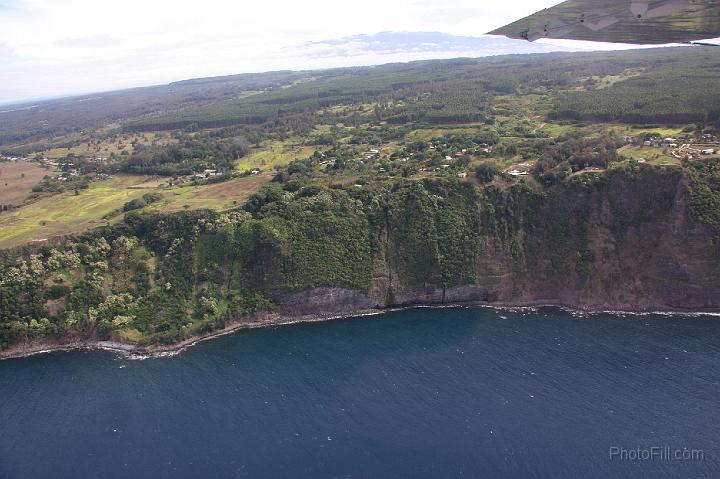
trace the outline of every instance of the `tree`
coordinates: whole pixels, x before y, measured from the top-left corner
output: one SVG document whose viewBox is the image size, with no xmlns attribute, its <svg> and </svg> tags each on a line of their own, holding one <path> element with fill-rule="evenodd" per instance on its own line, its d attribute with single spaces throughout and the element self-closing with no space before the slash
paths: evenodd
<svg viewBox="0 0 720 479">
<path fill-rule="evenodd" d="M 475 169 L 475 174 L 478 180 L 483 183 L 488 183 L 492 181 L 496 177 L 499 172 L 497 168 L 494 164 L 487 162 L 478 165 Z"/>
</svg>

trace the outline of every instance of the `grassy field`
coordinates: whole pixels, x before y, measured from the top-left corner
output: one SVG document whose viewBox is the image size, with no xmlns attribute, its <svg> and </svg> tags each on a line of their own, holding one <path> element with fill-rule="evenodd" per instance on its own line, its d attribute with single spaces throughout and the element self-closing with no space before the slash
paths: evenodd
<svg viewBox="0 0 720 479">
<path fill-rule="evenodd" d="M 242 171 L 254 168 L 268 169 L 279 166 L 284 166 L 297 159 L 305 158 L 313 154 L 316 148 L 309 146 L 301 146 L 288 142 L 274 141 L 268 143 L 261 148 L 253 150 L 252 152 L 238 161 L 235 166 L 237 171 Z"/>
<path fill-rule="evenodd" d="M 33 186 L 37 185 L 45 175 L 50 174 L 50 171 L 40 166 L 36 163 L 21 161 L 14 162 L 4 162 L 0 163 L 0 205 L 13 205 L 17 206 L 23 203 L 30 193 Z"/>
<path fill-rule="evenodd" d="M 609 88 L 620 82 L 642 75 L 646 68 L 630 68 L 621 73 L 616 75 L 600 76 L 594 76 L 580 80 L 583 84 L 574 88 L 574 90 L 587 91 L 588 89 L 586 83 L 589 79 L 592 83 L 592 89 L 600 90 Z"/>
<path fill-rule="evenodd" d="M 104 216 L 122 207 L 126 202 L 153 191 L 163 192 L 164 199 L 147 207 L 146 211 L 174 212 L 189 209 L 207 209 L 224 210 L 243 204 L 250 195 L 272 179 L 273 173 L 267 172 L 262 174 L 210 185 L 177 187 L 171 189 L 158 187 L 162 184 L 162 179 L 123 175 L 117 176 L 110 180 L 93 182 L 88 190 L 82 190 L 77 196 L 72 192 L 45 198 L 10 212 L 0 215 L 0 249 L 21 245 L 36 240 L 46 239 L 58 236 L 80 233 L 105 224 Z M 124 216 L 118 215 L 111 221 L 119 221 Z"/>
<path fill-rule="evenodd" d="M 257 175 L 235 179 L 221 183 L 201 186 L 191 186 L 175 188 L 164 192 L 164 200 L 146 207 L 146 211 L 158 211 L 171 212 L 189 209 L 203 209 L 226 210 L 243 204 L 250 195 L 272 179 L 273 173 L 267 172 Z"/>
<path fill-rule="evenodd" d="M 619 149 L 618 153 L 628 158 L 637 160 L 644 159 L 648 164 L 663 165 L 679 165 L 681 161 L 669 154 L 665 154 L 663 148 L 659 148 L 634 146 L 626 146 Z"/>
<path fill-rule="evenodd" d="M 405 135 L 404 140 L 407 141 L 415 141 L 422 140 L 427 141 L 436 138 L 440 138 L 445 135 L 450 134 L 461 134 L 465 133 L 472 134 L 480 131 L 486 126 L 482 124 L 464 124 L 462 125 L 449 125 L 445 127 L 421 128 L 410 131 Z"/>
<path fill-rule="evenodd" d="M 77 196 L 72 192 L 45 198 L 11 212 L 0 215 L 0 248 L 12 247 L 35 240 L 82 232 L 103 224 L 102 216 L 120 207 L 126 202 L 144 195 L 148 190 L 129 188 L 142 182 L 145 177 L 117 176 L 110 180 L 94 183 L 86 190 L 82 190 Z"/>
<path fill-rule="evenodd" d="M 167 132 L 131 134 L 122 134 L 111 136 L 101 139 L 86 139 L 78 144 L 68 148 L 53 148 L 40 152 L 44 156 L 50 159 L 56 159 L 63 158 L 69 154 L 86 157 L 109 157 L 113 154 L 120 156 L 124 150 L 127 154 L 132 154 L 134 150 L 133 143 L 138 144 L 149 145 L 154 143 L 163 145 L 171 143 L 175 141 Z"/>
</svg>

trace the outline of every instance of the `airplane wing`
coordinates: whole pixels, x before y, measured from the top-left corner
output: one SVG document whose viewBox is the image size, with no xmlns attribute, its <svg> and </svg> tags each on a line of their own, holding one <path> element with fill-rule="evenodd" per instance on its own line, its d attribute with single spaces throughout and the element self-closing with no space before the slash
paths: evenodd
<svg viewBox="0 0 720 479">
<path fill-rule="evenodd" d="M 493 31 L 489 34 L 533 41 L 542 38 L 566 39 L 616 43 L 647 44 L 685 43 L 720 37 L 720 0 L 569 0 Z"/>
</svg>

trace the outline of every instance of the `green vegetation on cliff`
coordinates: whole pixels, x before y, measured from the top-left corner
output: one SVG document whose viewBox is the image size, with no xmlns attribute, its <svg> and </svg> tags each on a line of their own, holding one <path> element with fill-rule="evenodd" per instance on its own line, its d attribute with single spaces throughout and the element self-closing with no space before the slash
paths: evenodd
<svg viewBox="0 0 720 479">
<path fill-rule="evenodd" d="M 295 190 L 292 183 L 274 183 L 255 195 L 244 208 L 222 214 L 206 211 L 168 215 L 131 212 L 121 224 L 51 246 L 5 253 L 0 281 L 0 343 L 5 347 L 20 340 L 70 336 L 112 338 L 143 342 L 171 342 L 226 326 L 227 322 L 273 309 L 285 294 L 325 286 L 370 292 L 374 263 L 384 247 L 386 267 L 395 272 L 395 282 L 409 288 L 430 284 L 443 288 L 477 284 L 491 272 L 483 269 L 489 258 L 508 258 L 517 283 L 561 284 L 570 276 L 587 279 L 597 271 L 589 237 L 593 225 L 590 216 L 600 202 L 609 204 L 608 225 L 620 243 L 627 232 L 668 219 L 685 178 L 681 170 L 638 165 L 616 168 L 591 180 L 575 177 L 543 191 L 523 184 L 503 184 L 504 180 L 480 187 L 456 180 L 402 180 L 363 187 L 352 185 L 344 188 L 306 187 Z M 714 179 L 692 189 L 690 195 L 699 221 L 716 227 L 715 218 L 701 212 L 714 211 L 713 200 L 720 190 Z M 692 180 L 699 167 L 692 166 L 686 175 Z"/>
<path fill-rule="evenodd" d="M 5 185 L 16 198 L 20 187 L 33 189 L 15 211 L 3 212 L 4 245 L 20 247 L 0 252 L 0 349 L 25 340 L 97 338 L 143 343 L 171 343 L 280 309 L 308 291 L 350 290 L 378 306 L 459 300 L 547 300 L 645 307 L 660 301 L 673 307 L 720 309 L 720 253 L 717 240 L 720 226 L 720 172 L 717 155 L 703 151 L 719 141 L 716 91 L 718 63 L 707 49 L 664 50 L 465 59 L 313 72 L 265 74 L 193 81 L 174 85 L 181 97 L 160 87 L 134 92 L 138 99 L 157 93 L 159 108 L 150 112 L 122 91 L 86 104 L 94 113 L 74 121 L 75 101 L 49 102 L 46 122 L 23 110 L 7 115 L 0 131 L 2 147 L 49 173 L 38 186 Z M 102 209 L 92 208 L 94 196 L 102 195 Z"/>
</svg>

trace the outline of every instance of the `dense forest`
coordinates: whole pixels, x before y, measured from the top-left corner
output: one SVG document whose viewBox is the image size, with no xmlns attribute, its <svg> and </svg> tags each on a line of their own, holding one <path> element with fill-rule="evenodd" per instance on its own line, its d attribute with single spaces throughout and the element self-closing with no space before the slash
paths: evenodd
<svg viewBox="0 0 720 479">
<path fill-rule="evenodd" d="M 698 47 L 681 51 L 672 48 L 605 53 L 520 55 L 472 59 L 426 61 L 370 67 L 337 69 L 309 72 L 282 72 L 242 75 L 186 81 L 166 85 L 9 107 L 0 113 L 0 145 L 24 143 L 98 128 L 115 121 L 128 131 L 149 131 L 189 127 L 215 127 L 233 125 L 260 125 L 291 120 L 292 116 L 303 115 L 304 124 L 320 115 L 332 113 L 322 110 L 340 105 L 348 106 L 380 103 L 387 106 L 360 115 L 369 115 L 394 122 L 420 121 L 429 123 L 482 121 L 495 96 L 534 91 L 550 95 L 554 100 L 550 118 L 590 120 L 596 119 L 638 123 L 683 123 L 717 119 L 719 105 L 712 84 L 717 78 L 718 60 L 714 50 Z M 619 81 L 610 85 L 596 84 L 594 78 L 617 76 Z M 359 113 L 349 108 L 340 115 L 348 122 Z"/>
</svg>

